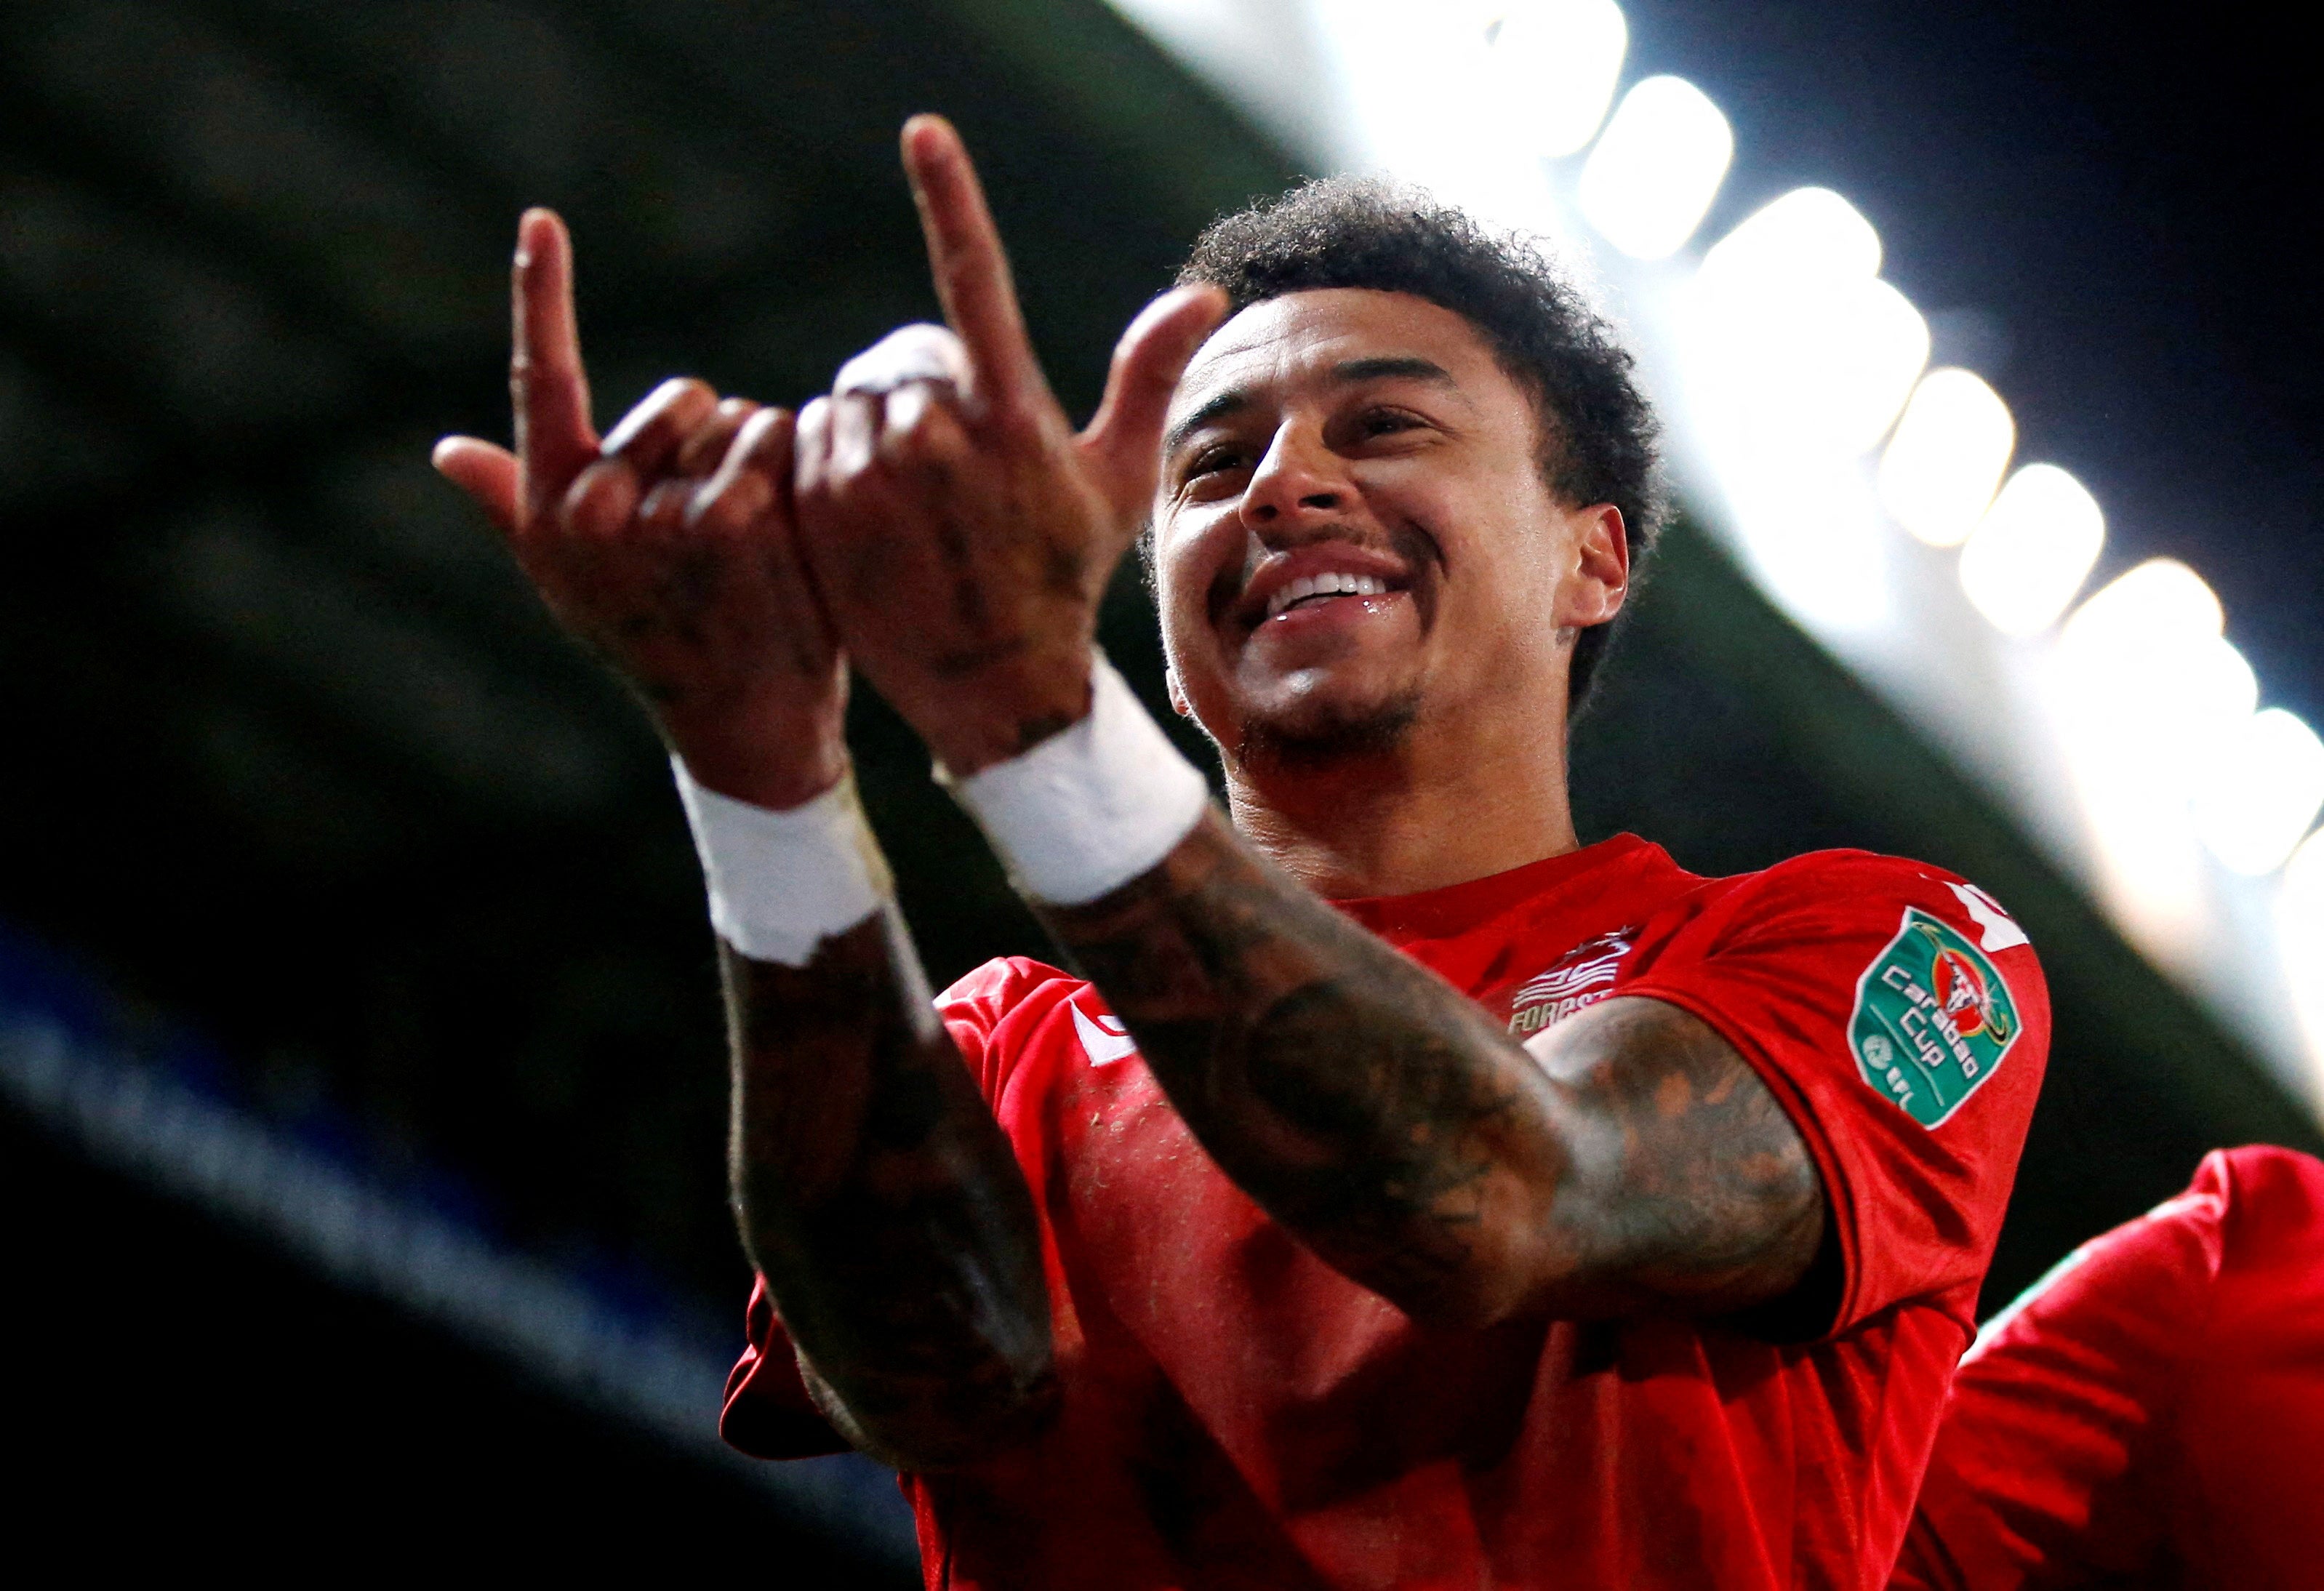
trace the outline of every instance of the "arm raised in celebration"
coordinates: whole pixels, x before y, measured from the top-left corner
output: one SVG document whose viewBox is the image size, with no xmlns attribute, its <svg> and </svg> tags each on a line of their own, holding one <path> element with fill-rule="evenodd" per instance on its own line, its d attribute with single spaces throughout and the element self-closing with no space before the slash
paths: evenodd
<svg viewBox="0 0 2324 1591">
<path fill-rule="evenodd" d="M 1159 865 L 1086 897 L 1028 895 L 1074 961 L 1125 1021 L 1173 1105 L 1223 1170 L 1321 1256 L 1418 1317 L 1478 1325 L 1517 1314 L 1727 1313 L 1790 1294 L 1807 1274 L 1823 1237 L 1823 1190 L 1801 1136 L 1758 1076 L 1696 1016 L 1647 999 L 1609 1000 L 1523 1048 L 1452 987 L 1355 926 L 1245 844 L 1213 811 L 1163 836 Z M 1152 504 L 1164 419 L 1177 379 L 1225 308 L 1214 289 L 1181 289 L 1155 302 L 1124 333 L 1097 417 L 1076 434 L 1041 380 L 993 224 L 957 134 L 932 117 L 906 127 L 904 149 L 951 335 L 948 357 L 867 395 L 844 393 L 802 415 L 798 475 L 800 541 L 849 652 L 967 794 L 980 771 L 1014 761 L 1090 714 L 1097 602 Z"/>
<path fill-rule="evenodd" d="M 1048 1311 L 1035 1213 L 1011 1151 L 931 1005 L 925 976 L 892 898 L 783 959 L 752 959 L 722 937 L 720 955 L 733 1047 L 732 1188 L 742 1243 L 776 1301 L 816 1401 L 851 1442 L 899 1467 L 927 1470 L 971 1460 L 1045 1421 L 1055 1401 Z M 634 689 L 694 785 L 766 814 L 806 808 L 845 780 L 846 665 L 795 548 L 790 514 L 794 426 L 789 413 L 715 396 L 699 382 L 666 382 L 602 440 L 594 433 L 573 309 L 569 243 L 557 216 L 534 210 L 522 221 L 514 274 L 514 454 L 473 437 L 448 437 L 436 448 L 437 466 L 480 503 L 559 621 Z"/>
</svg>

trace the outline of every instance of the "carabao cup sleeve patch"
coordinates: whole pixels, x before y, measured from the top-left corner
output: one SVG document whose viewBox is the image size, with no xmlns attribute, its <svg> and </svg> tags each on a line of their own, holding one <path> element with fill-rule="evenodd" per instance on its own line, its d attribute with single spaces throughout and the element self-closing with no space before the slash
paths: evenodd
<svg viewBox="0 0 2324 1591">
<path fill-rule="evenodd" d="M 1851 1052 L 1865 1081 L 1925 1128 L 1939 1127 L 2003 1065 L 2022 1034 L 2023 1021 L 2006 979 L 1976 944 L 1945 922 L 1914 906 L 1905 907 L 1897 932 L 1858 978 L 1848 1033 Z"/>
</svg>

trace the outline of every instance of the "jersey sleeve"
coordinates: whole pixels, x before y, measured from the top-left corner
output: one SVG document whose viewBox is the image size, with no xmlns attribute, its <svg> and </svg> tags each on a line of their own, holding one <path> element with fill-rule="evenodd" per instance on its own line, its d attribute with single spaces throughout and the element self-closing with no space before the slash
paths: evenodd
<svg viewBox="0 0 2324 1591">
<path fill-rule="evenodd" d="M 731 1446 L 752 1457 L 770 1459 L 816 1457 L 843 1451 L 850 1446 L 816 1407 L 807 1390 L 793 1347 L 761 1279 L 755 1279 L 746 1311 L 746 1347 L 727 1378 L 720 1421 L 720 1436 Z"/>
<path fill-rule="evenodd" d="M 813 1457 L 845 1450 L 848 1444 L 816 1407 L 807 1390 L 795 1350 L 763 1279 L 755 1277 L 746 1311 L 746 1347 L 727 1378 L 720 1422 L 722 1439 L 752 1457 L 778 1459 Z M 1018 1017 L 1029 992 L 1066 981 L 1063 973 L 1021 958 L 990 961 L 952 985 L 935 1002 L 941 1019 L 988 1103 L 997 1103 L 1010 1078 L 1017 1046 L 1010 1042 L 1012 1018 Z"/>
<path fill-rule="evenodd" d="M 2144 1584 L 2156 1568 L 2175 1502 L 2171 1447 L 2179 1392 L 2201 1348 L 2222 1261 L 2222 1199 L 2200 1174 L 2192 1191 L 2080 1247 L 1990 1321 L 1965 1358 L 1955 1380 L 1893 1586 L 1918 1591 L 2000 1591 L 2049 1585 Z"/>
<path fill-rule="evenodd" d="M 2050 1026 L 2046 985 L 2024 933 L 1990 897 L 1933 867 L 1858 852 L 1824 852 L 1787 862 L 1728 889 L 1648 952 L 1618 993 L 1659 998 L 1699 1016 L 1748 1060 L 1798 1127 L 1821 1176 L 1842 1271 L 1831 1331 L 1843 1331 L 1903 1301 L 1942 1297 L 1968 1330 L 1975 1290 L 1991 1256 L 2045 1064 Z"/>
<path fill-rule="evenodd" d="M 2189 1352 L 2192 1369 L 2180 1385 L 2174 1428 L 2177 1463 L 2169 1485 L 2180 1503 L 2175 1540 L 2191 1583 L 2252 1588 L 2313 1586 L 2320 1569 L 2313 1521 L 2318 1482 L 2324 1475 L 2324 1163 L 2290 1149 L 2256 1145 L 2217 1152 L 2207 1159 L 2195 1191 L 2217 1191 L 2226 1201 L 2222 1253 L 2206 1333 Z"/>
</svg>

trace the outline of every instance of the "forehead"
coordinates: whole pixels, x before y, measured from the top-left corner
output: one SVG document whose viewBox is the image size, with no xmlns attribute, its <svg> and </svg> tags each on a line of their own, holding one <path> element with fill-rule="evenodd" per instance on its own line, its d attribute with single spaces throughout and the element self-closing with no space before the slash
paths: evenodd
<svg viewBox="0 0 2324 1591">
<path fill-rule="evenodd" d="M 1522 406 L 1523 395 L 1500 368 L 1485 339 L 1462 315 L 1413 295 L 1367 289 L 1330 289 L 1293 293 L 1252 305 L 1231 318 L 1200 348 L 1179 383 L 1170 409 L 1174 421 L 1228 395 L 1260 401 L 1341 380 L 1347 365 L 1378 360 L 1423 360 L 1444 372 L 1456 390 L 1486 403 L 1500 395 Z"/>
</svg>

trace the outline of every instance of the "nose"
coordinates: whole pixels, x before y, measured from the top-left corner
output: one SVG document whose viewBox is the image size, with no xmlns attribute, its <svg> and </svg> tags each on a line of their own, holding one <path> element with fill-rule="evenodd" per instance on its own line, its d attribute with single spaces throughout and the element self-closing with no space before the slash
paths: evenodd
<svg viewBox="0 0 2324 1591">
<path fill-rule="evenodd" d="M 1277 429 L 1267 452 L 1247 484 L 1240 499 L 1240 516 L 1249 530 L 1258 535 L 1295 533 L 1310 523 L 1338 520 L 1347 512 L 1353 494 L 1342 461 L 1315 428 L 1289 420 Z"/>
</svg>

